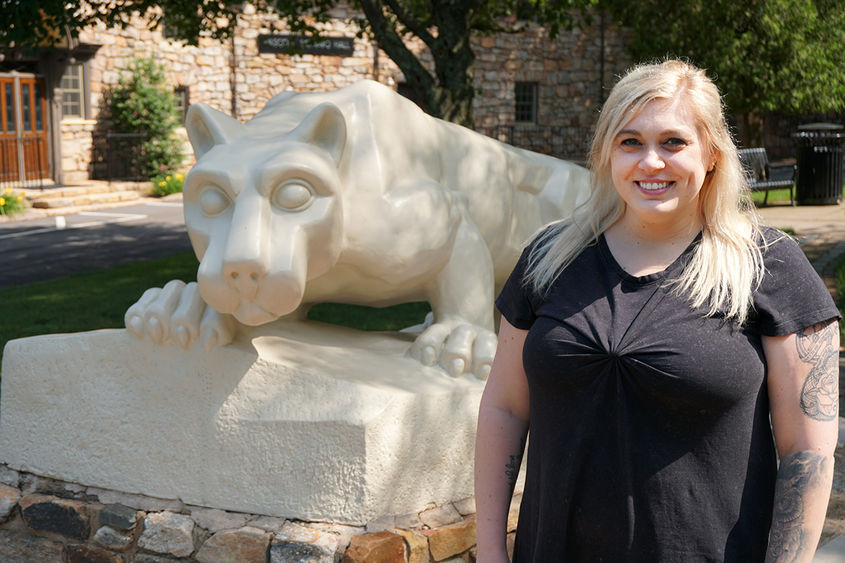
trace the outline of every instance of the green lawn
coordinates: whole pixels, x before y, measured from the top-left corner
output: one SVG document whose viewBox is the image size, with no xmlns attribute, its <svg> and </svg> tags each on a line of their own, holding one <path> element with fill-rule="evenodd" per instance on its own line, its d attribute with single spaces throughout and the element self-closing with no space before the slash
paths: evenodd
<svg viewBox="0 0 845 563">
<path fill-rule="evenodd" d="M 787 189 L 781 189 L 777 190 L 770 190 L 767 202 L 767 204 L 777 203 L 775 204 L 790 203 L 790 191 Z M 758 205 L 762 205 L 765 195 L 765 191 L 756 191 L 752 193 L 752 200 Z M 843 184 L 843 197 L 845 197 L 845 184 Z M 795 188 L 793 188 L 793 195 L 795 195 Z"/>
<path fill-rule="evenodd" d="M 163 258 L 68 276 L 53 280 L 29 284 L 0 290 L 0 301 L 3 313 L 0 317 L 0 353 L 8 340 L 34 335 L 84 331 L 105 328 L 122 328 L 124 313 L 141 295 L 147 288 L 161 286 L 171 279 L 196 280 L 197 260 L 190 251 Z M 366 330 L 396 330 L 420 323 L 430 309 L 427 303 L 411 303 L 380 309 L 350 305 L 321 304 L 312 308 L 308 315 L 310 319 Z"/>
</svg>

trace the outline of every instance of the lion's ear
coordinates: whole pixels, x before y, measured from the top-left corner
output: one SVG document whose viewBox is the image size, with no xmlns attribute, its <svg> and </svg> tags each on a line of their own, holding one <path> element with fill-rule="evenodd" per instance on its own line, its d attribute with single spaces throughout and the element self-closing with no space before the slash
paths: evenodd
<svg viewBox="0 0 845 563">
<path fill-rule="evenodd" d="M 290 134 L 290 137 L 306 144 L 317 146 L 327 151 L 335 162 L 339 162 L 346 144 L 347 136 L 346 120 L 339 108 L 332 103 L 326 102 L 314 108 Z"/>
<path fill-rule="evenodd" d="M 197 160 L 216 145 L 229 142 L 243 134 L 246 129 L 244 125 L 235 119 L 203 103 L 191 104 L 186 116 L 185 126 L 196 156 Z"/>
</svg>

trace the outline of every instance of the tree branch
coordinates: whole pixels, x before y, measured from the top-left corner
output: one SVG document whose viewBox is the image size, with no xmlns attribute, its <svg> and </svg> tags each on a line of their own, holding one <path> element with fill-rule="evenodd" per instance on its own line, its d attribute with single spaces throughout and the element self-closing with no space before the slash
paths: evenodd
<svg viewBox="0 0 845 563">
<path fill-rule="evenodd" d="M 425 24 L 417 20 L 409 11 L 404 9 L 396 0 L 385 0 L 387 4 L 400 23 L 410 30 L 413 34 L 419 38 L 430 48 L 435 38 L 429 32 Z"/>
</svg>

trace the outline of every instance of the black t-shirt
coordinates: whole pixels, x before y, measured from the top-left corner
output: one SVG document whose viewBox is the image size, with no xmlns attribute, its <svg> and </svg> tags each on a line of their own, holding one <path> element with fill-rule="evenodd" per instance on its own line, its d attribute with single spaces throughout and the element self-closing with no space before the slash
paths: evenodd
<svg viewBox="0 0 845 563">
<path fill-rule="evenodd" d="M 495 303 L 512 326 L 529 331 L 522 355 L 530 392 L 530 431 L 525 488 L 519 517 L 514 561 L 635 562 L 764 561 L 770 523 L 776 470 L 776 454 L 770 429 L 765 360 L 760 335 L 784 335 L 839 315 L 829 293 L 795 242 L 776 230 L 765 229 L 765 239 L 774 242 L 763 249 L 767 272 L 754 297 L 754 310 L 744 328 L 718 317 L 708 317 L 668 288 L 665 282 L 678 276 L 698 239 L 664 272 L 638 277 L 626 273 L 612 256 L 603 235 L 561 273 L 546 296 L 537 295 L 522 282 L 528 247 Z"/>
</svg>

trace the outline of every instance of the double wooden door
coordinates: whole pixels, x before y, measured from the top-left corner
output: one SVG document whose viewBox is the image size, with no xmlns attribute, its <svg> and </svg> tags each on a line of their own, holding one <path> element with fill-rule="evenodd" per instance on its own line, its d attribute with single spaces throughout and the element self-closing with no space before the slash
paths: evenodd
<svg viewBox="0 0 845 563">
<path fill-rule="evenodd" d="M 49 165 L 47 103 L 44 79 L 36 76 L 12 74 L 14 75 L 0 75 L 0 183 L 23 183 L 50 177 Z"/>
</svg>

